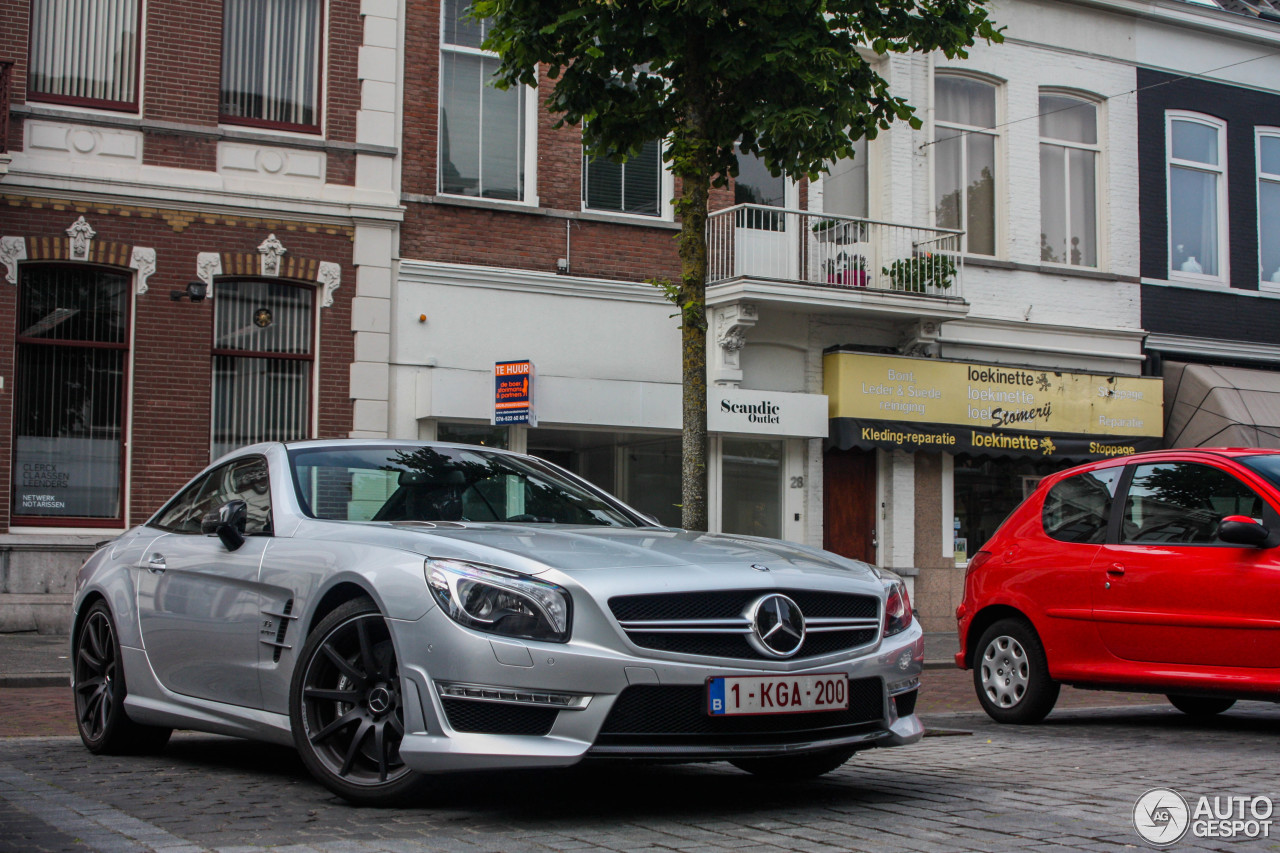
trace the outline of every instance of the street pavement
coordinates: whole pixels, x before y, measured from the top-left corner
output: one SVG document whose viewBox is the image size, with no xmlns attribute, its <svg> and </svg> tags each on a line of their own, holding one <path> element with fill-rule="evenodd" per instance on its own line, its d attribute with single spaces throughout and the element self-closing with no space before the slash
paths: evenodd
<svg viewBox="0 0 1280 853">
<path fill-rule="evenodd" d="M 932 735 L 912 747 L 861 753 L 840 770 L 816 781 L 786 786 L 752 777 L 726 765 L 659 766 L 603 765 L 558 771 L 490 773 L 442 778 L 415 809 L 352 808 L 313 781 L 291 749 L 201 734 L 178 733 L 160 757 L 91 756 L 74 736 L 69 687 L 0 687 L 0 853 L 56 851 L 221 851 L 225 853 L 350 853 L 354 851 L 459 851 L 463 853 L 521 853 L 537 851 L 731 851 L 735 853 L 867 851 L 946 853 L 969 851 L 1114 850 L 1147 849 L 1132 825 L 1133 803 L 1147 790 L 1165 785 L 1185 795 L 1280 797 L 1275 748 L 1280 734 L 1280 705 L 1246 702 L 1217 719 L 1196 723 L 1155 696 L 1064 689 L 1061 703 L 1045 724 L 1031 727 L 997 726 L 978 711 L 969 672 L 931 667 L 924 674 L 918 709 Z M 1280 839 L 1184 840 L 1171 850 L 1280 851 Z M 11 665 L 0 641 L 0 664 Z"/>
</svg>

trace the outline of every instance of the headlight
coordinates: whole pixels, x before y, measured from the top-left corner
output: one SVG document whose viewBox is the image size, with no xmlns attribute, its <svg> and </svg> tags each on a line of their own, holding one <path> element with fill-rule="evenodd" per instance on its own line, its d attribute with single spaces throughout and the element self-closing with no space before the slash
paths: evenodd
<svg viewBox="0 0 1280 853">
<path fill-rule="evenodd" d="M 571 597 L 562 587 L 501 569 L 451 559 L 427 559 L 425 569 L 427 582 L 437 602 L 448 615 L 462 625 L 477 630 L 511 637 L 562 643 L 569 640 L 571 617 Z"/>
<path fill-rule="evenodd" d="M 904 582 L 895 580 L 886 587 L 888 594 L 885 607 L 884 636 L 888 637 L 907 629 L 911 625 L 913 616 L 907 591 Z"/>
</svg>

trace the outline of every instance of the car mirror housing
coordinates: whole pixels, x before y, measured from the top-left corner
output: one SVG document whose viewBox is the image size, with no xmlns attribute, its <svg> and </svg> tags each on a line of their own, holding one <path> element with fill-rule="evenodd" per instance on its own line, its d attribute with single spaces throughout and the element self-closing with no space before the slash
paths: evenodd
<svg viewBox="0 0 1280 853">
<path fill-rule="evenodd" d="M 237 550 L 245 543 L 244 533 L 247 521 L 247 503 L 243 500 L 237 499 L 228 502 L 217 510 L 206 515 L 202 520 L 201 528 L 204 535 L 217 535 L 230 552 Z"/>
<path fill-rule="evenodd" d="M 1253 547 L 1269 547 L 1271 535 L 1267 527 L 1250 517 L 1241 515 L 1231 515 L 1223 518 L 1219 525 L 1217 537 L 1222 541 L 1231 544 Z"/>
</svg>

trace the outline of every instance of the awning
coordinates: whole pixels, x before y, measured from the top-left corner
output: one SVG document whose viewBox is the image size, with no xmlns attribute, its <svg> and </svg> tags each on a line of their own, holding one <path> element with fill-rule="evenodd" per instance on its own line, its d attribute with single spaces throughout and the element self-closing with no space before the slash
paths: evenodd
<svg viewBox="0 0 1280 853">
<path fill-rule="evenodd" d="M 1170 447 L 1219 446 L 1280 448 L 1280 373 L 1246 369 L 1171 362 L 1164 362 L 1164 375 L 1166 407 L 1165 444 Z"/>
</svg>

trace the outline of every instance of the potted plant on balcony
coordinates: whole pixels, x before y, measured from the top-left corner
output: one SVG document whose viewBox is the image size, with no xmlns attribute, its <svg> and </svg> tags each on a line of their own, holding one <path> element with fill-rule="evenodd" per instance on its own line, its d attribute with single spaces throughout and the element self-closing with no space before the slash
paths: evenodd
<svg viewBox="0 0 1280 853">
<path fill-rule="evenodd" d="M 918 293 L 949 289 L 957 271 L 954 263 L 948 256 L 926 252 L 894 261 L 889 267 L 882 267 L 882 272 L 890 281 L 890 289 Z"/>
<path fill-rule="evenodd" d="M 866 258 L 860 254 L 851 254 L 841 250 L 834 258 L 827 259 L 825 263 L 828 283 L 844 286 L 865 287 L 867 283 L 867 265 Z"/>
</svg>

